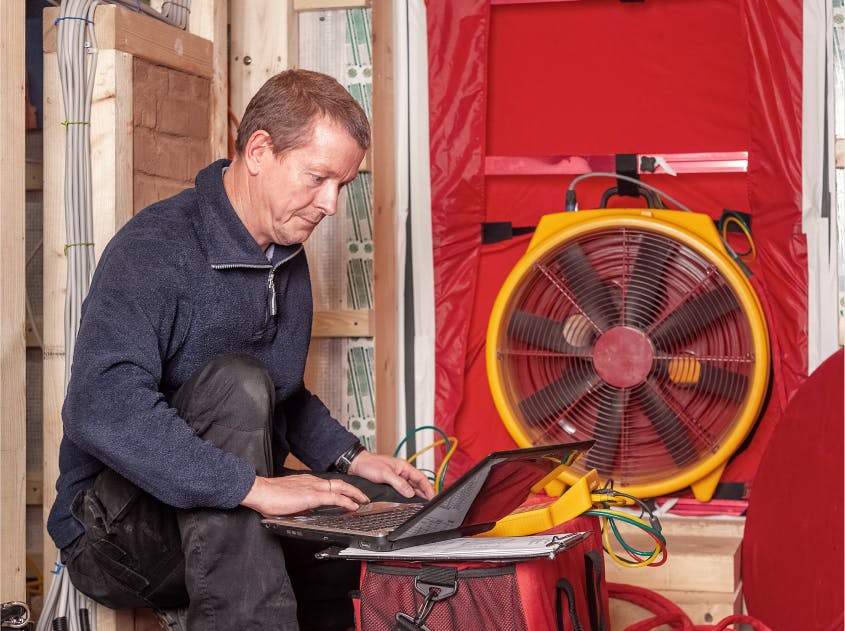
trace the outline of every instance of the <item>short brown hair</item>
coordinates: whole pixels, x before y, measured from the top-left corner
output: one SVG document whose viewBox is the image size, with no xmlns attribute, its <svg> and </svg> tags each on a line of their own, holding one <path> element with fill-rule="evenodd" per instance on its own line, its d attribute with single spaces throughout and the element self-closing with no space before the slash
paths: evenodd
<svg viewBox="0 0 845 631">
<path fill-rule="evenodd" d="M 344 127 L 362 149 L 367 150 L 370 144 L 370 126 L 364 111 L 348 91 L 337 80 L 327 75 L 309 70 L 293 69 L 280 72 L 272 77 L 261 87 L 248 104 L 239 127 L 235 147 L 237 154 L 242 155 L 248 140 L 258 130 L 265 130 L 271 137 L 274 156 L 305 145 L 310 139 L 316 117 L 324 116 Z"/>
</svg>

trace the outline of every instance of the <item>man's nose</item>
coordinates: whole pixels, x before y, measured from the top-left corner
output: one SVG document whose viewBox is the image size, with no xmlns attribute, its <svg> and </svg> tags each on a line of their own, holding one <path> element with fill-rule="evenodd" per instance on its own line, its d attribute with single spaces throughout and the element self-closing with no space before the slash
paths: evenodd
<svg viewBox="0 0 845 631">
<path fill-rule="evenodd" d="M 332 216 L 336 214 L 338 205 L 339 192 L 336 188 L 330 187 L 324 187 L 318 195 L 315 201 L 318 208 L 327 216 Z"/>
</svg>

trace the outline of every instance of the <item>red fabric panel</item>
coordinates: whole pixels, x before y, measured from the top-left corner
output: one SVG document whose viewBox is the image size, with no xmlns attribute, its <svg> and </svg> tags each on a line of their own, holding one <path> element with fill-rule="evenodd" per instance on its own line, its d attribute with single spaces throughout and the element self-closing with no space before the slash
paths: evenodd
<svg viewBox="0 0 845 631">
<path fill-rule="evenodd" d="M 453 420 L 464 393 L 464 359 L 467 331 L 473 311 L 472 297 L 477 273 L 477 256 L 480 243 L 480 225 L 485 214 L 483 163 L 485 152 L 487 31 L 489 19 L 488 0 L 427 0 L 429 52 L 429 97 L 433 250 L 435 297 L 436 339 L 435 343 L 436 361 L 435 423 L 449 430 L 454 426 Z M 471 465 L 462 454 L 454 454 L 454 468 L 465 470 Z"/>
<path fill-rule="evenodd" d="M 489 52 L 488 153 L 492 155 L 529 155 L 682 152 L 747 150 L 745 51 L 736 3 L 714 0 L 622 3 L 617 0 L 588 0 L 577 2 L 493 6 Z"/>
<path fill-rule="evenodd" d="M 604 613 L 602 617 L 607 620 L 609 609 L 607 586 L 604 576 L 602 538 L 597 516 L 581 516 L 551 529 L 546 533 L 592 532 L 591 536 L 570 549 L 558 554 L 551 563 L 546 559 L 516 563 L 519 591 L 523 596 L 524 610 L 528 631 L 546 631 L 558 628 L 555 607 L 555 587 L 560 579 L 564 579 L 569 582 L 575 595 L 575 607 L 578 621 L 583 629 L 593 628 L 590 623 L 587 585 L 590 579 L 586 572 L 586 554 L 595 551 L 602 565 L 602 577 L 598 605 Z M 567 598 L 563 597 L 562 601 L 563 613 L 562 628 L 566 631 L 576 630 L 569 614 Z"/>
<path fill-rule="evenodd" d="M 817 369 L 795 394 L 770 438 L 759 467 L 749 505 L 742 551 L 743 590 L 749 612 L 776 629 L 800 629 L 808 631 L 842 629 L 843 591 L 843 353 L 841 349 Z"/>
<path fill-rule="evenodd" d="M 806 372 L 806 246 L 801 231 L 801 3 L 797 0 L 772 5 L 761 0 L 713 0 L 624 3 L 613 0 L 487 6 L 484 2 L 452 3 L 429 0 L 433 209 L 437 327 L 437 423 L 461 440 L 450 478 L 491 450 L 514 445 L 493 407 L 486 376 L 484 344 L 489 313 L 502 282 L 527 245 L 527 237 L 491 246 L 479 246 L 480 221 L 511 221 L 516 225 L 534 225 L 543 214 L 562 211 L 569 176 L 483 177 L 483 155 L 543 155 L 749 151 L 749 174 L 645 175 L 644 179 L 695 210 L 718 217 L 724 207 L 749 212 L 760 258 L 751 266 L 770 329 L 775 370 L 771 402 L 750 448 L 729 466 L 725 480 L 752 480 L 760 450 L 786 403 Z M 616 183 L 611 179 L 593 178 L 577 185 L 580 208 L 596 207 L 603 191 Z M 642 206 L 637 200 L 616 197 L 610 206 Z M 455 128 L 453 115 L 461 111 L 461 128 Z M 487 88 L 477 82 L 487 76 Z"/>
<path fill-rule="evenodd" d="M 807 294 L 808 290 L 806 240 L 802 233 L 801 212 L 802 31 L 803 27 L 802 3 L 795 0 L 773 3 L 762 0 L 746 0 L 742 5 L 746 40 L 750 54 L 749 75 L 749 126 L 750 136 L 748 179 L 749 207 L 755 218 L 753 231 L 760 255 L 753 282 L 766 312 L 772 344 L 773 382 L 770 402 L 746 450 L 731 461 L 723 480 L 753 480 L 761 456 L 785 406 L 807 375 Z"/>
</svg>

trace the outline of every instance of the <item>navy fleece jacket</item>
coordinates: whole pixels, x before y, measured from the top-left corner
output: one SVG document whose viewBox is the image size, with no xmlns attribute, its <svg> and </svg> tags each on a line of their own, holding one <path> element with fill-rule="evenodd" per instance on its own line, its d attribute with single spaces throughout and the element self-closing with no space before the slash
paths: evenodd
<svg viewBox="0 0 845 631">
<path fill-rule="evenodd" d="M 91 486 L 102 467 L 109 467 L 166 504 L 181 508 L 206 507 L 226 509 L 239 505 L 256 477 L 254 466 L 198 437 L 166 401 L 199 367 L 216 355 L 235 352 L 252 354 L 265 363 L 275 384 L 277 405 L 286 420 L 287 448 L 313 470 L 326 470 L 356 440 L 302 384 L 312 319 L 311 287 L 303 246 L 276 246 L 271 263 L 238 218 L 224 191 L 222 173 L 227 161 L 217 161 L 198 173 L 194 188 L 144 209 L 121 229 L 104 250 L 84 305 L 63 412 L 64 434 L 60 448 L 58 494 L 48 520 L 48 530 L 59 549 L 68 546 L 83 530 L 69 511 L 75 495 Z"/>
</svg>

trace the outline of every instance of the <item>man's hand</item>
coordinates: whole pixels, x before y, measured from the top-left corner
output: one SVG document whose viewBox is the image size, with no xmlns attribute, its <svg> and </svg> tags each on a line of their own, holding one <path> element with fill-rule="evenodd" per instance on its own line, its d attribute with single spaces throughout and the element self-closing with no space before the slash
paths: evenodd
<svg viewBox="0 0 845 631">
<path fill-rule="evenodd" d="M 360 490 L 342 480 L 334 479 L 324 479 L 306 474 L 298 474 L 269 478 L 257 476 L 253 485 L 241 504 L 258 512 L 267 517 L 291 514 L 324 505 L 335 505 L 350 510 L 355 510 L 362 504 L 370 503 L 368 497 Z"/>
<path fill-rule="evenodd" d="M 349 468 L 349 473 L 377 483 L 387 483 L 403 496 L 409 498 L 417 495 L 427 500 L 434 496 L 433 487 L 423 472 L 419 470 L 407 461 L 387 455 L 376 454 L 363 450 L 352 462 Z"/>
</svg>

